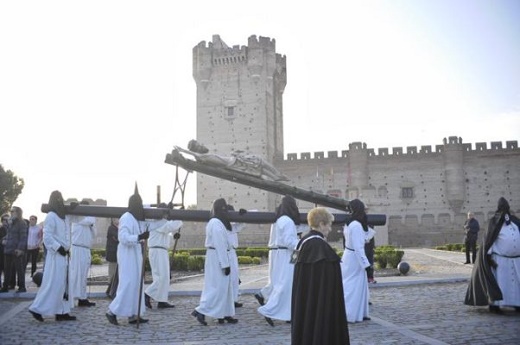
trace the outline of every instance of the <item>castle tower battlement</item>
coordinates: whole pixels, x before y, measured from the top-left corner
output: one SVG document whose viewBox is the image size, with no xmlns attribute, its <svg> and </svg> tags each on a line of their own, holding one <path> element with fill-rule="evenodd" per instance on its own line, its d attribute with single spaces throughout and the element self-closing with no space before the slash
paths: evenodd
<svg viewBox="0 0 520 345">
<path fill-rule="evenodd" d="M 436 145 L 433 151 L 431 145 L 422 145 L 418 151 L 417 146 L 408 146 L 404 149 L 403 147 L 379 148 L 376 150 L 372 148 L 367 149 L 369 157 L 373 158 L 393 156 L 413 156 L 417 158 L 424 156 L 436 155 L 446 152 L 446 145 L 453 145 L 448 142 L 446 144 Z M 462 143 L 462 150 L 467 154 L 492 153 L 503 153 L 514 152 L 519 149 L 518 145 L 518 141 L 513 140 L 511 141 L 506 141 L 504 146 L 502 142 L 490 142 L 489 149 L 486 142 L 476 142 L 474 150 L 471 143 Z M 326 156 L 324 151 L 293 153 L 288 153 L 285 159 L 287 161 L 309 160 L 316 159 L 339 158 L 337 157 L 345 158 L 349 157 L 350 151 L 362 149 L 359 142 L 349 144 L 349 150 L 337 151 L 327 151 Z M 362 147 L 367 148 L 364 142 Z M 454 138 L 461 139 L 456 137 L 449 137 Z"/>
</svg>

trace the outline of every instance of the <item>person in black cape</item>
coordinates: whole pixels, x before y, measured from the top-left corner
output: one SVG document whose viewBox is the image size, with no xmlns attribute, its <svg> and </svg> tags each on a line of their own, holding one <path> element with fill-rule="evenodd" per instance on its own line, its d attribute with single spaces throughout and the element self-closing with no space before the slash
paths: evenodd
<svg viewBox="0 0 520 345">
<path fill-rule="evenodd" d="M 498 314 L 503 314 L 502 310 L 496 304 L 497 301 L 502 301 L 504 298 L 499 282 L 497 282 L 496 275 L 497 262 L 493 258 L 494 253 L 489 253 L 490 249 L 497 240 L 504 225 L 515 225 L 516 229 L 520 228 L 520 219 L 511 214 L 509 204 L 505 198 L 501 197 L 498 202 L 498 206 L 494 216 L 489 220 L 488 229 L 485 235 L 484 243 L 479 246 L 477 256 L 468 287 L 465 298 L 464 303 L 471 306 L 482 306 L 489 305 L 490 312 Z M 508 281 L 518 281 L 515 277 L 511 277 Z M 510 261 L 516 260 L 516 258 L 511 257 L 506 259 Z M 520 312 L 520 306 L 516 306 L 515 309 Z"/>
<path fill-rule="evenodd" d="M 308 214 L 307 219 L 311 229 L 299 242 L 297 248 L 297 256 L 295 264 L 292 294 L 291 323 L 291 344 L 296 345 L 322 344 L 335 345 L 350 344 L 347 320 L 346 315 L 340 262 L 340 258 L 335 251 L 326 241 L 326 237 L 331 230 L 333 215 L 325 208 L 319 207 L 311 210 Z"/>
</svg>

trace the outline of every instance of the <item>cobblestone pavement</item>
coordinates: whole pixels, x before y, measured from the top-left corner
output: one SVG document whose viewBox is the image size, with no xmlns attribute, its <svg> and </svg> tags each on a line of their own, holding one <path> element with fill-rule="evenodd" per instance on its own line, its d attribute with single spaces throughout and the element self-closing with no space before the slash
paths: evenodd
<svg viewBox="0 0 520 345">
<path fill-rule="evenodd" d="M 147 310 L 146 316 L 151 322 L 140 325 L 139 329 L 122 318 L 119 326 L 110 325 L 104 316 L 110 300 L 100 297 L 91 299 L 98 304 L 92 308 L 75 308 L 71 313 L 79 318 L 73 322 L 56 322 L 53 317 L 46 317 L 42 324 L 32 318 L 28 311 L 32 299 L 1 296 L 0 301 L 0 344 L 182 344 L 186 345 L 215 344 L 253 345 L 258 344 L 290 344 L 290 325 L 275 319 L 275 327 L 269 326 L 257 311 L 258 304 L 251 294 L 245 293 L 241 296 L 242 308 L 237 308 L 238 323 L 221 325 L 208 317 L 208 326 L 199 325 L 189 313 L 199 304 L 199 297 L 196 292 L 192 294 L 175 294 L 169 299 L 177 306 L 173 309 Z M 520 314 L 511 309 L 504 308 L 505 315 L 490 314 L 485 307 L 469 307 L 462 303 L 468 283 L 455 278 L 452 282 L 436 283 L 434 279 L 412 285 L 406 285 L 414 275 L 400 281 L 385 283 L 385 278 L 379 278 L 380 283 L 371 285 L 371 321 L 349 325 L 351 344 L 519 344 Z M 406 258 L 416 268 L 424 264 L 424 274 L 433 276 L 436 271 L 441 271 L 439 278 L 456 271 L 463 279 L 472 268 L 460 264 L 459 255 L 452 257 L 433 251 L 407 251 Z"/>
</svg>

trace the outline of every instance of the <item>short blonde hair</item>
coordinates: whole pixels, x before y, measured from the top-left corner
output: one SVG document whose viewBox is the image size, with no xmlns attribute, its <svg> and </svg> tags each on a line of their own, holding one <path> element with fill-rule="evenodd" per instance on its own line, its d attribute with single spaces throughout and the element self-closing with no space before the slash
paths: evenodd
<svg viewBox="0 0 520 345">
<path fill-rule="evenodd" d="M 329 224 L 330 222 L 330 224 L 334 221 L 334 217 L 326 208 L 322 207 L 318 207 L 313 209 L 308 213 L 307 217 L 307 221 L 310 227 L 314 229 L 318 229 L 320 223 Z"/>
</svg>

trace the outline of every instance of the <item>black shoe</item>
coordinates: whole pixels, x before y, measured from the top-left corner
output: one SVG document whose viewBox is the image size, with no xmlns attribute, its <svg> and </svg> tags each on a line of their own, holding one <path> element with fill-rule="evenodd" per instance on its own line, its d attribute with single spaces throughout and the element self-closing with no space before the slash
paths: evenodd
<svg viewBox="0 0 520 345">
<path fill-rule="evenodd" d="M 149 295 L 145 294 L 145 306 L 150 309 L 152 309 L 151 298 Z"/>
<path fill-rule="evenodd" d="M 118 325 L 117 319 L 116 315 L 113 314 L 109 312 L 108 312 L 105 314 L 109 322 L 114 325 Z"/>
<path fill-rule="evenodd" d="M 0 291 L 0 293 L 5 293 L 9 291 L 9 289 L 7 288 L 1 288 Z"/>
<path fill-rule="evenodd" d="M 161 309 L 164 308 L 172 308 L 176 307 L 174 305 L 167 302 L 158 302 L 157 308 Z"/>
<path fill-rule="evenodd" d="M 504 313 L 499 306 L 490 305 L 489 307 L 489 311 L 492 313 L 498 314 L 499 315 L 503 315 Z"/>
<path fill-rule="evenodd" d="M 142 324 L 147 323 L 149 320 L 148 319 L 140 318 L 139 319 L 139 323 Z M 129 324 L 136 324 L 138 319 L 137 318 L 133 318 L 129 320 Z"/>
<path fill-rule="evenodd" d="M 27 292 L 26 288 L 20 288 L 15 292 L 19 293 L 23 293 Z"/>
<path fill-rule="evenodd" d="M 199 323 L 205 326 L 207 325 L 207 322 L 205 320 L 205 315 L 200 313 L 195 310 L 190 314 L 195 317 Z"/>
<path fill-rule="evenodd" d="M 467 261 L 465 262 L 463 263 L 465 264 L 470 264 L 472 263 Z"/>
<path fill-rule="evenodd" d="M 92 307 L 96 305 L 96 303 L 92 302 L 91 302 L 87 299 L 79 299 L 78 302 L 78 307 Z"/>
<path fill-rule="evenodd" d="M 68 314 L 56 314 L 56 321 L 75 321 L 77 319 L 76 316 L 72 316 L 67 313 Z"/>
<path fill-rule="evenodd" d="M 229 323 L 234 324 L 238 323 L 238 319 L 236 319 L 230 316 L 226 316 L 225 318 L 224 316 L 224 320 Z"/>
<path fill-rule="evenodd" d="M 234 317 L 227 316 L 223 318 L 219 318 L 218 321 L 219 324 L 223 324 L 227 321 L 228 323 L 235 324 L 238 322 L 238 319 L 232 318 Z"/>
<path fill-rule="evenodd" d="M 500 307 L 499 306 L 491 305 L 489 306 L 489 310 L 492 314 L 493 313 L 501 315 L 504 313 Z"/>
<path fill-rule="evenodd" d="M 274 327 L 274 324 L 272 319 L 268 317 L 265 317 L 266 322 L 271 326 Z"/>
<path fill-rule="evenodd" d="M 234 303 L 235 308 L 238 308 L 243 307 L 243 303 L 235 302 Z"/>
<path fill-rule="evenodd" d="M 261 306 L 265 305 L 265 301 L 263 296 L 259 293 L 255 293 L 257 294 L 254 294 L 254 296 L 258 302 Z"/>
<path fill-rule="evenodd" d="M 39 321 L 39 322 L 43 322 L 45 320 L 42 317 L 42 315 L 38 313 L 34 312 L 30 310 L 29 311 L 35 319 Z"/>
<path fill-rule="evenodd" d="M 363 317 L 363 321 L 368 321 L 372 319 L 369 317 Z"/>
</svg>

